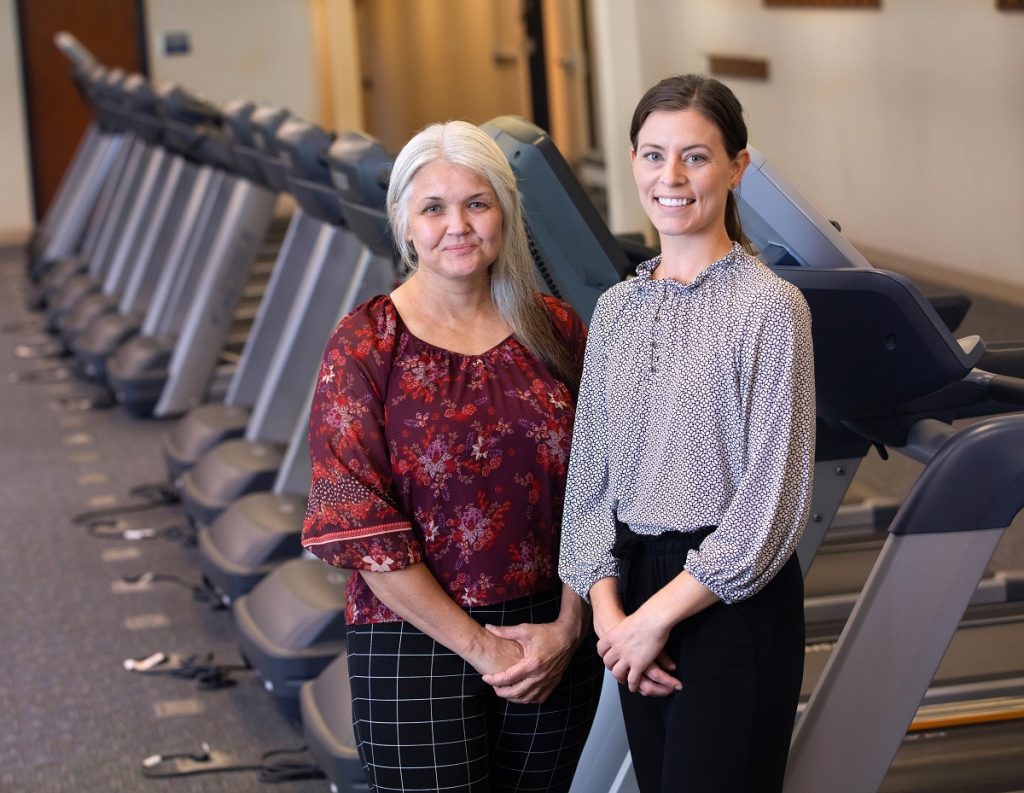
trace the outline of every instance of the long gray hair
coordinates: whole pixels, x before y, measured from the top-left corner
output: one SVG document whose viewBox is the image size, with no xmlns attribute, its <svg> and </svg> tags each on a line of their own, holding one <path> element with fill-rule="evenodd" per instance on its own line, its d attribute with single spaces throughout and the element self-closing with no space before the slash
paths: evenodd
<svg viewBox="0 0 1024 793">
<path fill-rule="evenodd" d="M 412 269 L 416 268 L 416 255 L 409 240 L 409 215 L 413 180 L 421 168 L 433 162 L 442 161 L 467 168 L 487 181 L 496 195 L 503 215 L 502 241 L 497 257 L 490 269 L 491 296 L 500 315 L 520 342 L 546 365 L 550 372 L 576 395 L 580 376 L 578 364 L 564 343 L 556 336 L 537 286 L 534 264 L 527 239 L 516 179 L 507 159 L 495 141 L 476 125 L 463 121 L 450 121 L 427 126 L 408 141 L 396 158 L 390 174 L 387 201 L 389 221 L 403 264 Z"/>
</svg>

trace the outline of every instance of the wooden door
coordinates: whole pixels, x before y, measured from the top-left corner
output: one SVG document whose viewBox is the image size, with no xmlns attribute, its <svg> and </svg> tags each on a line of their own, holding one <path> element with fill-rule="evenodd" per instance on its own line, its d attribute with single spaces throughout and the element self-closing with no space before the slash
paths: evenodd
<svg viewBox="0 0 1024 793">
<path fill-rule="evenodd" d="M 524 25 L 523 0 L 360 0 L 356 5 L 360 42 L 360 63 L 364 92 L 364 116 L 367 129 L 392 151 L 397 151 L 413 133 L 428 123 L 460 118 L 479 124 L 504 113 L 531 117 L 529 46 Z"/>
<path fill-rule="evenodd" d="M 590 69 L 584 4 L 577 0 L 543 0 L 544 40 L 548 102 L 550 113 L 549 131 L 553 140 L 570 165 L 578 169 L 582 161 L 594 151 L 593 122 L 590 97 Z"/>
<path fill-rule="evenodd" d="M 90 119 L 89 108 L 79 96 L 70 79 L 70 65 L 53 43 L 54 34 L 63 30 L 71 33 L 105 65 L 147 74 L 143 5 L 143 0 L 17 0 L 24 92 L 30 151 L 30 166 L 36 219 L 41 218 L 53 196 Z"/>
</svg>

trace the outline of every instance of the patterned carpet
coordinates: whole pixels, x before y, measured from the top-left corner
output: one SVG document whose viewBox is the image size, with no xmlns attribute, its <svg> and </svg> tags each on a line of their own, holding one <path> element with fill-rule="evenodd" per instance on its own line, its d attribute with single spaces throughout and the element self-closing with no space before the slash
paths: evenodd
<svg viewBox="0 0 1024 793">
<path fill-rule="evenodd" d="M 251 671 L 234 675 L 237 686 L 201 691 L 195 680 L 126 672 L 122 662 L 160 651 L 186 656 L 213 653 L 216 664 L 239 664 L 230 615 L 196 600 L 186 586 L 159 579 L 148 587 L 125 586 L 121 579 L 149 571 L 191 584 L 200 581 L 195 549 L 168 538 L 128 542 L 97 537 L 72 521 L 73 515 L 124 500 L 132 487 L 166 478 L 158 442 L 169 423 L 133 418 L 121 409 L 81 410 L 75 399 L 93 393 L 84 383 L 39 376 L 52 362 L 16 358 L 17 347 L 36 345 L 44 339 L 33 329 L 41 318 L 23 308 L 27 285 L 20 251 L 0 253 L 0 492 L 0 654 L 3 679 L 0 683 L 0 789 L 6 793 L 185 791 L 242 791 L 260 787 L 256 772 L 220 773 L 166 780 L 143 779 L 141 762 L 151 754 L 199 753 L 203 742 L 241 763 L 256 763 L 264 751 L 302 746 L 302 731 L 284 717 Z M 178 506 L 125 515 L 127 526 L 164 528 L 184 523 Z M 280 782 L 274 789 L 299 792 L 328 790 L 325 780 Z"/>
</svg>

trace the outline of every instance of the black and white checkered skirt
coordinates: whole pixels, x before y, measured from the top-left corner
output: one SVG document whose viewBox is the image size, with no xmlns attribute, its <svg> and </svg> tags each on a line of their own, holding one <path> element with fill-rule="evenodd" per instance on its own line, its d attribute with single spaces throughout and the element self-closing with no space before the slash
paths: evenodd
<svg viewBox="0 0 1024 793">
<path fill-rule="evenodd" d="M 516 704 L 497 696 L 470 664 L 411 625 L 402 622 L 348 626 L 348 655 L 355 735 L 371 791 L 467 791 L 521 791 L 567 791 L 588 734 L 600 693 L 604 672 L 591 634 L 579 648 L 559 685 L 544 704 Z M 559 589 L 499 604 L 468 608 L 467 612 L 481 624 L 504 625 L 551 622 L 557 618 L 561 600 Z"/>
</svg>

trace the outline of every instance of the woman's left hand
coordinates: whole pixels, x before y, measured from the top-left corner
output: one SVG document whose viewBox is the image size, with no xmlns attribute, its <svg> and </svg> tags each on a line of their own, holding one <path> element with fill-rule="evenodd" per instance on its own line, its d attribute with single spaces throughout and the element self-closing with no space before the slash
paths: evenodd
<svg viewBox="0 0 1024 793">
<path fill-rule="evenodd" d="M 620 684 L 627 685 L 631 692 L 639 691 L 646 672 L 654 662 L 664 657 L 662 653 L 670 631 L 661 620 L 647 619 L 646 609 L 642 608 L 633 614 L 622 619 L 599 640 L 596 648 L 605 665 Z"/>
<path fill-rule="evenodd" d="M 558 684 L 570 662 L 577 645 L 578 631 L 574 632 L 570 627 L 556 621 L 551 623 L 523 624 L 512 626 L 486 626 L 489 631 L 502 638 L 517 641 L 523 650 L 524 658 L 503 672 L 483 676 L 483 681 L 493 687 L 499 696 L 520 704 L 534 704 L 544 702 Z"/>
</svg>

